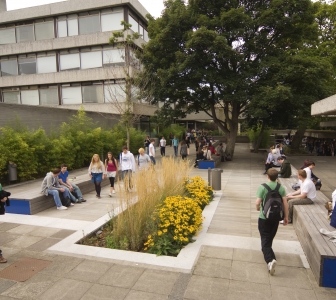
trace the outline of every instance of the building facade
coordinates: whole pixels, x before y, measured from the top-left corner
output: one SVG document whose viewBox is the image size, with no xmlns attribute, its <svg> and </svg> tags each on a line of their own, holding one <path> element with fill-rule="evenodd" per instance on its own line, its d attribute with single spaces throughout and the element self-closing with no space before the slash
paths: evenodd
<svg viewBox="0 0 336 300">
<path fill-rule="evenodd" d="M 0 0 L 0 103 L 33 106 L 44 106 L 48 107 L 72 109 L 76 110 L 83 105 L 85 110 L 97 113 L 119 114 L 113 103 L 112 94 L 120 104 L 125 97 L 123 86 L 125 60 L 131 59 L 135 62 L 129 68 L 134 69 L 138 68 L 134 53 L 125 53 L 124 49 L 118 46 L 114 47 L 108 43 L 113 31 L 123 30 L 121 23 L 123 20 L 132 25 L 132 31 L 140 33 L 142 37 L 134 42 L 139 47 L 148 40 L 148 34 L 146 28 L 146 9 L 136 0 L 71 0 L 45 5 L 10 11 L 6 11 L 6 0 Z M 140 114 L 153 115 L 157 107 L 142 103 L 135 100 L 134 107 L 134 112 Z"/>
</svg>

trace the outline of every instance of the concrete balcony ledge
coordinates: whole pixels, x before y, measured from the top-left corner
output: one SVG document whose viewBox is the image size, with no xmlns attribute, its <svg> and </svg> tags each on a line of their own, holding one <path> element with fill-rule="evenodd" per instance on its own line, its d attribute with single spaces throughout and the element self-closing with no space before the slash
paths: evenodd
<svg viewBox="0 0 336 300">
<path fill-rule="evenodd" d="M 332 96 L 316 102 L 311 106 L 311 114 L 312 116 L 319 115 L 336 115 L 336 95 L 334 95 Z"/>
</svg>

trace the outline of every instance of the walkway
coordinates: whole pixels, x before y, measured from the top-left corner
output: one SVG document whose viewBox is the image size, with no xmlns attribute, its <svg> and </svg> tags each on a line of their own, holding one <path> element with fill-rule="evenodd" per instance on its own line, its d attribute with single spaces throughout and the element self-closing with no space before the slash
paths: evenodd
<svg viewBox="0 0 336 300">
<path fill-rule="evenodd" d="M 179 271 L 152 265 L 109 259 L 101 256 L 97 257 L 71 254 L 71 246 L 63 252 L 70 251 L 68 255 L 61 255 L 47 249 L 62 243 L 75 234 L 81 234 L 81 230 L 91 225 L 105 215 L 112 200 L 108 196 L 108 187 L 103 190 L 102 199 L 96 200 L 94 191 L 86 196 L 87 202 L 77 205 L 66 211 L 48 210 L 33 216 L 11 215 L 0 216 L 0 246 L 9 263 L 0 265 L 0 271 L 25 257 L 51 261 L 50 265 L 26 281 L 18 282 L 0 278 L 0 300 L 17 299 L 121 299 L 130 300 L 193 299 L 206 300 L 219 299 L 289 299 L 322 300 L 336 298 L 336 291 L 332 289 L 319 288 L 306 261 L 292 226 L 280 226 L 274 245 L 277 256 L 278 264 L 275 275 L 269 276 L 260 249 L 260 242 L 257 227 L 258 212 L 255 211 L 255 194 L 258 187 L 266 178 L 261 174 L 263 170 L 262 155 L 249 153 L 248 144 L 236 144 L 235 161 L 223 163 L 222 192 L 212 207 L 214 214 L 212 218 L 207 218 L 205 222 L 206 231 L 199 236 L 196 244 L 202 241 L 203 246 L 192 272 Z M 192 169 L 192 175 L 200 175 L 207 179 L 207 170 Z M 168 146 L 167 155 L 173 150 Z"/>
</svg>

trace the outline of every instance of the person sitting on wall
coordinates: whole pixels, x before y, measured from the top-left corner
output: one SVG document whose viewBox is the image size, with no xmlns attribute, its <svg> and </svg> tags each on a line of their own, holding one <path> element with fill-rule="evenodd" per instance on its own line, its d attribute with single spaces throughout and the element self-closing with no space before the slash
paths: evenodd
<svg viewBox="0 0 336 300">
<path fill-rule="evenodd" d="M 69 178 L 69 174 L 67 170 L 67 166 L 66 164 L 62 164 L 61 167 L 61 171 L 59 175 L 58 176 L 59 182 L 61 186 L 68 189 L 70 198 L 73 203 L 77 203 L 86 202 L 85 198 L 84 200 L 82 194 L 78 186 L 70 181 Z"/>
<path fill-rule="evenodd" d="M 2 187 L 0 183 L 0 215 L 4 215 L 5 213 L 5 206 L 10 206 L 10 202 L 8 197 L 12 194 L 11 193 L 4 190 L 3 191 Z M 0 248 L 0 263 L 6 263 L 7 261 L 2 255 L 2 251 Z"/>
<path fill-rule="evenodd" d="M 280 157 L 280 153 L 273 147 L 270 148 L 270 153 L 268 155 L 265 165 L 265 173 L 264 171 L 263 175 L 266 175 L 268 170 L 269 169 L 273 167 L 280 167 L 280 163 L 279 165 L 277 158 Z"/>
<path fill-rule="evenodd" d="M 287 159 L 285 160 L 283 156 L 279 156 L 277 159 L 278 163 L 279 164 L 281 165 L 280 170 L 278 174 L 278 177 L 285 178 L 290 178 L 291 174 L 292 174 L 291 169 L 291 165 L 289 161 Z"/>
</svg>

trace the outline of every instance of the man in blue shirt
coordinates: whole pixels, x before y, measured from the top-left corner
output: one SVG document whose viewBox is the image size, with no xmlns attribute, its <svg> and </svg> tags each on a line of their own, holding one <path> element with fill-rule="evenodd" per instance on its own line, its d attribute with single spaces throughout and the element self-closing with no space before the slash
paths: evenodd
<svg viewBox="0 0 336 300">
<path fill-rule="evenodd" d="M 66 164 L 62 164 L 61 167 L 61 171 L 59 175 L 58 176 L 60 185 L 69 190 L 69 195 L 72 202 L 77 203 L 86 202 L 85 198 L 84 200 L 82 194 L 78 186 L 73 183 L 70 182 L 68 176 L 69 174 L 67 170 L 67 166 Z M 77 199 L 73 194 L 71 193 L 75 193 L 77 195 Z"/>
<path fill-rule="evenodd" d="M 178 156 L 178 142 L 179 142 L 177 138 L 176 137 L 175 135 L 172 141 L 174 148 L 174 152 L 175 156 Z"/>
</svg>

